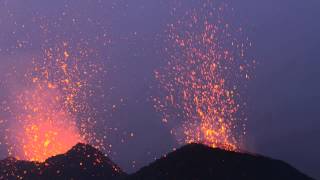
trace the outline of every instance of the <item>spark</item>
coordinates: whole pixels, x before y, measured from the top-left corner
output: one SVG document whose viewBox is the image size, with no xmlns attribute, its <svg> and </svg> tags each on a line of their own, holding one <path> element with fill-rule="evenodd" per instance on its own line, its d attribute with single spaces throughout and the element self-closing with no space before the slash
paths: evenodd
<svg viewBox="0 0 320 180">
<path fill-rule="evenodd" d="M 238 82 L 242 82 L 243 77 L 248 77 L 246 76 L 248 64 L 244 59 L 245 46 L 239 42 L 232 36 L 231 29 L 231 24 L 224 23 L 221 15 L 227 6 L 223 6 L 216 11 L 212 11 L 210 7 L 214 5 L 208 1 L 204 1 L 207 2 L 200 8 L 195 8 L 184 13 L 183 17 L 176 22 L 169 24 L 167 32 L 168 35 L 167 42 L 171 45 L 165 49 L 165 53 L 168 54 L 168 60 L 166 66 L 155 71 L 155 77 L 159 82 L 161 88 L 165 95 L 154 98 L 155 108 L 163 114 L 162 121 L 166 124 L 173 125 L 179 123 L 179 127 L 172 128 L 171 133 L 177 137 L 179 142 L 184 143 L 203 143 L 212 147 L 217 147 L 234 151 L 238 150 L 240 137 L 237 133 L 244 134 L 243 126 L 240 118 L 237 117 L 241 109 L 239 100 Z M 241 48 L 234 48 L 236 46 Z"/>
<path fill-rule="evenodd" d="M 100 141 L 93 131 L 94 122 L 90 121 L 87 117 L 94 117 L 94 112 L 88 103 L 88 99 L 94 94 L 89 87 L 89 78 L 100 72 L 97 65 L 85 59 L 89 52 L 85 49 L 72 49 L 66 41 L 54 47 L 45 48 L 43 57 L 33 58 L 32 68 L 24 75 L 24 80 L 25 87 L 13 94 L 14 98 L 12 108 L 11 107 L 14 120 L 11 124 L 6 136 L 8 136 L 7 143 L 9 153 L 19 159 L 42 162 L 48 158 L 55 155 L 64 153 L 79 142 L 84 143 L 91 143 L 96 147 L 102 149 L 104 145 L 102 140 Z M 71 54 L 72 50 L 76 52 Z"/>
</svg>

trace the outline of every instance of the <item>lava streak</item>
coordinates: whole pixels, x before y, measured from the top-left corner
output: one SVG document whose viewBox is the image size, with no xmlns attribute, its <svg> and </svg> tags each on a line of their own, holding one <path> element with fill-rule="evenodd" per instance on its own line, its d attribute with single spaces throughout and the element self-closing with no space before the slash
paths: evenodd
<svg viewBox="0 0 320 180">
<path fill-rule="evenodd" d="M 159 80 L 161 89 L 165 92 L 164 96 L 158 98 L 154 98 L 156 109 L 163 113 L 163 122 L 168 123 L 175 121 L 171 126 L 176 126 L 178 121 L 179 126 L 170 131 L 175 135 L 184 143 L 193 143 L 191 142 L 203 143 L 212 147 L 218 147 L 230 150 L 237 150 L 239 147 L 240 134 L 245 132 L 245 127 L 238 116 L 241 106 L 238 101 L 240 93 L 238 83 L 244 78 L 249 76 L 246 74 L 248 65 L 244 59 L 245 45 L 240 43 L 231 33 L 233 31 L 229 24 L 224 23 L 220 15 L 223 13 L 225 6 L 218 8 L 214 11 L 214 6 L 210 1 L 206 1 L 207 3 L 184 14 L 182 18 L 168 26 L 168 41 L 171 45 L 164 50 L 169 56 L 167 64 L 164 68 L 160 69 L 155 72 L 155 77 Z"/>
</svg>

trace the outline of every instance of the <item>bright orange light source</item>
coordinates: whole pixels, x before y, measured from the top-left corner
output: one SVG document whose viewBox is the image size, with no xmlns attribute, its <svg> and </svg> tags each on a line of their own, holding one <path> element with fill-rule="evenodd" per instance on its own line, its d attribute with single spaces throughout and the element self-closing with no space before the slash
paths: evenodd
<svg viewBox="0 0 320 180">
<path fill-rule="evenodd" d="M 21 145 L 23 146 L 23 158 L 32 161 L 37 161 L 42 162 L 46 160 L 47 158 L 55 155 L 64 153 L 77 143 L 82 141 L 79 135 L 73 125 L 69 126 L 65 125 L 58 125 L 49 121 L 47 122 L 38 122 L 35 124 L 25 125 L 23 132 L 24 137 Z"/>
<path fill-rule="evenodd" d="M 60 100 L 58 92 L 48 87 L 38 85 L 35 90 L 26 91 L 20 95 L 19 103 L 23 108 L 23 113 L 18 116 L 21 127 L 15 127 L 14 135 L 17 147 L 14 151 L 20 151 L 15 153 L 19 158 L 32 161 L 37 161 L 41 162 L 46 160 L 47 158 L 55 155 L 64 153 L 70 149 L 73 146 L 79 142 L 84 142 L 79 133 L 75 121 L 69 113 L 61 106 L 62 102 Z"/>
<path fill-rule="evenodd" d="M 102 85 L 101 76 L 106 72 L 101 64 L 96 61 L 99 57 L 95 50 L 89 47 L 87 42 L 72 43 L 72 47 L 66 40 L 61 43 L 47 41 L 43 45 L 41 51 L 43 52 L 31 58 L 31 65 L 26 67 L 25 71 L 14 71 L 8 75 L 13 81 L 8 79 L 7 84 L 10 89 L 10 94 L 4 103 L 2 103 L 0 108 L 4 106 L 3 111 L 7 113 L 6 121 L 0 122 L 4 126 L 5 130 L 4 143 L 7 147 L 8 155 L 20 159 L 34 161 L 44 161 L 49 157 L 64 153 L 78 143 L 87 143 L 101 150 L 106 152 L 105 143 L 106 136 L 100 138 L 95 131 L 97 127 L 97 113 L 95 108 L 89 103 L 92 98 L 96 97 L 96 91 L 103 87 Z M 59 38 L 55 40 L 61 41 Z"/>
</svg>

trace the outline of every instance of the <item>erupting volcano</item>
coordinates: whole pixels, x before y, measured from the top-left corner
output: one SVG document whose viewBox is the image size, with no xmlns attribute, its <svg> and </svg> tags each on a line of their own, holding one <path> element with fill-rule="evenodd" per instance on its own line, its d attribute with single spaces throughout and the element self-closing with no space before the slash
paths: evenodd
<svg viewBox="0 0 320 180">
<path fill-rule="evenodd" d="M 86 143 L 94 142 L 97 147 L 102 147 L 102 144 L 97 144 L 97 142 L 103 143 L 92 134 L 90 127 L 94 126 L 94 122 L 91 122 L 89 116 L 95 114 L 88 104 L 88 98 L 94 93 L 88 86 L 88 82 L 99 70 L 96 65 L 86 59 L 90 51 L 79 47 L 72 49 L 66 41 L 54 47 L 44 48 L 42 57 L 33 58 L 32 67 L 23 77 L 24 87 L 20 88 L 12 94 L 13 99 L 9 109 L 12 119 L 9 123 L 9 127 L 7 130 L 6 143 L 9 147 L 8 150 L 10 155 L 20 159 L 43 162 L 46 159 L 55 155 L 64 153 L 79 142 Z"/>
<path fill-rule="evenodd" d="M 41 162 L 54 155 L 63 153 L 70 149 L 74 144 L 84 141 L 80 135 L 79 131 L 78 131 L 75 119 L 66 111 L 61 106 L 61 94 L 53 92 L 56 90 L 36 84 L 35 90 L 27 90 L 21 95 L 21 99 L 18 101 L 23 109 L 22 108 L 23 113 L 18 115 L 16 124 L 14 124 L 10 131 L 10 135 L 16 143 L 12 153 L 19 158 L 34 161 L 39 161 Z"/>
<path fill-rule="evenodd" d="M 168 55 L 168 61 L 165 67 L 156 71 L 155 76 L 159 80 L 161 89 L 165 92 L 164 96 L 154 99 L 156 109 L 163 113 L 163 122 L 168 123 L 171 121 L 179 122 L 180 126 L 173 128 L 172 132 L 182 143 L 203 143 L 212 147 L 218 147 L 229 150 L 237 150 L 240 145 L 241 136 L 245 133 L 245 124 L 244 119 L 241 115 L 240 88 L 245 79 L 249 79 L 248 72 L 250 65 L 246 59 L 245 52 L 247 45 L 235 36 L 235 34 L 241 34 L 241 28 L 236 29 L 230 25 L 222 18 L 224 11 L 228 10 L 228 6 L 224 4 L 218 8 L 215 8 L 216 4 L 210 1 L 206 1 L 200 7 L 183 13 L 182 18 L 168 26 L 168 38 L 167 42 L 171 45 L 164 50 Z M 177 16 L 180 12 L 175 9 L 172 16 Z"/>
<path fill-rule="evenodd" d="M 189 180 L 202 179 L 270 180 L 274 179 L 313 180 L 299 171 L 301 170 L 319 179 L 320 145 L 317 140 L 320 136 L 319 85 L 320 68 L 318 47 L 320 40 L 319 32 L 320 26 L 314 21 L 319 13 L 319 1 L 262 1 L 248 0 L 244 1 L 228 0 L 96 0 L 60 0 L 54 1 L 32 0 L 0 0 L 0 180 L 41 180 L 45 179 L 108 180 Z"/>
</svg>

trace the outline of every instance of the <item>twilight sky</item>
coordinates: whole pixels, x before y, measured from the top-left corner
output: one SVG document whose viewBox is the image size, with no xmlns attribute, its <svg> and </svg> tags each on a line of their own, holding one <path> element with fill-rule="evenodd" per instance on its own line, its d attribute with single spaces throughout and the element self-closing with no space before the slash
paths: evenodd
<svg viewBox="0 0 320 180">
<path fill-rule="evenodd" d="M 31 57 L 41 53 L 41 43 L 45 40 L 53 44 L 58 40 L 65 39 L 75 41 L 82 39 L 99 52 L 99 56 L 106 65 L 108 74 L 105 80 L 105 92 L 108 96 L 106 104 L 111 105 L 116 104 L 118 108 L 107 115 L 102 113 L 100 119 L 103 119 L 103 126 L 117 127 L 121 133 L 111 133 L 108 139 L 113 146 L 111 158 L 125 170 L 132 172 L 172 149 L 176 144 L 175 139 L 170 134 L 170 130 L 161 123 L 160 114 L 153 109 L 152 104 L 148 99 L 154 92 L 151 87 L 156 86 L 152 71 L 163 64 L 164 55 L 159 54 L 159 49 L 164 47 L 163 41 L 160 40 L 165 30 L 166 24 L 175 20 L 169 13 L 172 7 L 172 2 L 168 0 L 103 0 L 59 0 L 53 1 L 45 0 L 0 0 L 0 100 L 7 95 L 7 90 L 3 84 L 10 67 L 14 64 L 21 73 L 30 62 Z M 286 161 L 311 176 L 320 179 L 320 140 L 320 94 L 320 50 L 320 20 L 320 1 L 316 0 L 301 1 L 297 0 L 266 0 L 262 1 L 250 0 L 229 0 L 229 5 L 235 9 L 230 23 L 240 24 L 254 46 L 247 52 L 257 60 L 258 64 L 254 72 L 254 78 L 250 82 L 245 96 L 248 100 L 247 115 L 249 119 L 245 146 L 247 150 Z M 48 33 L 46 37 L 41 36 L 40 24 L 48 24 Z M 120 143 L 124 135 L 133 132 L 134 136 L 123 143 Z M 0 145 L 0 157 L 4 158 L 6 154 L 5 146 Z M 193 0 L 183 8 L 191 8 Z M 0 129 L 0 135 L 4 130 Z"/>
</svg>

